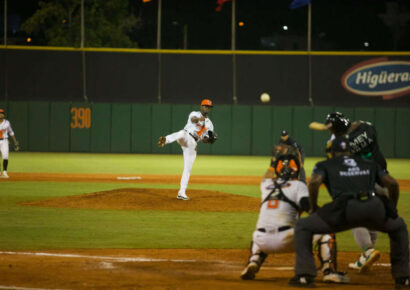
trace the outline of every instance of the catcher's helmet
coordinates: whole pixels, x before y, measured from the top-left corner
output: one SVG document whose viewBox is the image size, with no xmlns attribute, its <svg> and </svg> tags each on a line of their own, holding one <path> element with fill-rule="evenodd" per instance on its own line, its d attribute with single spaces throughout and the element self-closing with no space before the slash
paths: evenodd
<svg viewBox="0 0 410 290">
<path fill-rule="evenodd" d="M 204 99 L 203 101 L 202 99 L 201 106 L 203 106 L 213 107 L 212 101 L 208 99 Z"/>
<path fill-rule="evenodd" d="M 337 152 L 348 152 L 350 151 L 350 147 L 348 137 L 348 135 L 343 135 L 341 136 L 334 138 L 336 139 L 330 140 L 328 142 L 326 148 L 326 154 L 328 158 L 332 158 L 334 154 L 332 153 Z"/>
<path fill-rule="evenodd" d="M 339 112 L 333 112 L 335 113 L 328 114 L 326 118 L 325 124 L 331 124 L 331 125 L 330 129 L 335 133 L 344 133 L 347 131 L 351 124 L 350 120 L 341 113 Z"/>
<path fill-rule="evenodd" d="M 292 155 L 282 155 L 275 161 L 275 165 L 274 167 L 276 175 L 281 178 L 285 180 L 293 179 L 297 179 L 299 175 L 300 168 L 300 164 L 298 159 L 296 156 Z"/>
</svg>

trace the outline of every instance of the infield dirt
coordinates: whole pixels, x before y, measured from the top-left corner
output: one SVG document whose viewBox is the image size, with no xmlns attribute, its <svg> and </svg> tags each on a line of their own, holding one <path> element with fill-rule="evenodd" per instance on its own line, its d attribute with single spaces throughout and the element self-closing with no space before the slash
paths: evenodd
<svg viewBox="0 0 410 290">
<path fill-rule="evenodd" d="M 33 252 L 29 251 L 11 252 L 0 252 L 0 289 L 28 289 L 32 288 L 47 289 L 268 289 L 289 289 L 286 282 L 293 276 L 294 254 L 270 255 L 254 281 L 243 281 L 238 277 L 245 266 L 249 251 L 240 249 L 97 249 Z M 187 201 L 178 201 L 175 197 L 176 191 L 168 189 L 127 188 L 23 203 L 24 205 L 37 206 L 104 209 L 167 210 L 211 211 L 226 211 L 221 200 L 235 203 L 235 211 L 258 211 L 260 199 L 212 191 L 190 190 L 189 195 L 194 199 Z M 143 175 L 137 180 L 117 180 L 118 175 L 51 174 L 35 173 L 10 173 L 10 181 L 110 182 L 123 183 L 179 183 L 180 176 Z M 390 273 L 389 259 L 388 254 L 382 253 L 381 258 L 369 274 L 360 274 L 350 269 L 348 273 L 352 281 L 348 285 L 322 284 L 320 272 L 317 280 L 317 287 L 323 289 L 335 288 L 346 289 L 393 289 L 393 283 Z M 192 176 L 191 183 L 245 184 L 258 185 L 261 177 Z M 346 272 L 348 263 L 357 259 L 359 253 L 351 252 L 339 252 L 339 270 Z M 399 180 L 402 190 L 410 190 L 410 180 Z M 152 202 L 159 199 L 163 202 Z"/>
</svg>

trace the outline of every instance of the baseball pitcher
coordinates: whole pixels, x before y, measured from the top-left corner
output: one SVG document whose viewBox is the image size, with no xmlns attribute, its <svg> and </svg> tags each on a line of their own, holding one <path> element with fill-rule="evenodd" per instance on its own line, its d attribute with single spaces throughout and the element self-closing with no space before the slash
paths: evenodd
<svg viewBox="0 0 410 290">
<path fill-rule="evenodd" d="M 275 164 L 268 169 L 265 174 L 260 187 L 262 195 L 262 201 L 259 216 L 251 245 L 251 252 L 247 266 L 243 271 L 240 276 L 243 280 L 252 280 L 262 265 L 268 254 L 289 252 L 293 252 L 294 236 L 294 228 L 301 212 L 310 210 L 309 193 L 306 184 L 298 179 L 300 170 L 299 159 L 296 155 L 282 155 L 276 159 Z M 320 267 L 323 273 L 323 281 L 337 283 L 347 283 L 350 279 L 342 273 L 337 273 L 336 256 L 336 246 L 335 235 L 331 234 L 325 235 L 314 235 L 314 241 L 318 246 L 318 255 L 322 264 Z M 279 179 L 273 179 L 275 172 Z"/>
<path fill-rule="evenodd" d="M 212 121 L 207 117 L 213 106 L 212 101 L 208 99 L 204 99 L 201 103 L 200 111 L 195 111 L 191 112 L 188 118 L 187 123 L 184 129 L 166 136 L 161 136 L 158 142 L 158 146 L 162 148 L 165 144 L 169 144 L 177 141 L 182 148 L 184 159 L 184 168 L 180 183 L 180 188 L 177 197 L 180 200 L 189 200 L 189 198 L 186 194 L 186 191 L 188 184 L 193 164 L 196 158 L 197 152 L 197 144 L 201 141 L 205 143 L 214 143 L 217 137 L 216 133 L 214 133 L 214 127 Z"/>
<path fill-rule="evenodd" d="M 7 173 L 9 154 L 9 142 L 8 140 L 9 136 L 13 139 L 14 145 L 14 149 L 15 151 L 19 151 L 19 143 L 16 139 L 10 123 L 9 121 L 5 119 L 5 113 L 4 109 L 0 109 L 0 150 L 3 160 L 3 171 L 0 176 L 2 178 L 9 178 L 8 174 Z"/>
</svg>

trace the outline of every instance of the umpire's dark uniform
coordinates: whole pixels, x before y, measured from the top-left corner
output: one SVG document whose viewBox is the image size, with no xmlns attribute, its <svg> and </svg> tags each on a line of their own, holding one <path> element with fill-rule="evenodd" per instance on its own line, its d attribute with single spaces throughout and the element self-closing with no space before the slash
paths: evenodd
<svg viewBox="0 0 410 290">
<path fill-rule="evenodd" d="M 374 194 L 375 181 L 385 185 L 393 179 L 398 193 L 398 187 L 393 178 L 374 161 L 364 160 L 358 156 L 349 156 L 348 140 L 343 137 L 337 137 L 332 143 L 331 149 L 336 157 L 317 163 L 314 169 L 309 187 L 313 209 L 317 208 L 317 196 L 320 184 L 324 182 L 333 200 L 308 217 L 300 220 L 296 225 L 295 234 L 296 263 L 295 272 L 296 276 L 290 282 L 295 282 L 298 277 L 316 277 L 315 263 L 312 251 L 312 234 L 320 234 L 338 232 L 357 227 L 365 227 L 369 229 L 388 233 L 390 239 L 391 249 L 390 255 L 392 267 L 391 272 L 396 281 L 408 278 L 409 274 L 409 245 L 407 227 L 402 218 L 398 217 L 394 203 L 386 197 Z"/>
</svg>

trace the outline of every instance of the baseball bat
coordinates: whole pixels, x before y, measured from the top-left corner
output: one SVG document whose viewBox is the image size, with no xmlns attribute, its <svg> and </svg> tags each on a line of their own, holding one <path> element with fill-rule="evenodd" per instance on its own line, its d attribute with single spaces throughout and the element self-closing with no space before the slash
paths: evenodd
<svg viewBox="0 0 410 290">
<path fill-rule="evenodd" d="M 329 129 L 331 125 L 330 123 L 327 125 L 326 125 L 322 123 L 316 122 L 312 122 L 309 124 L 309 128 L 314 130 L 318 130 L 320 131 Z"/>
</svg>

